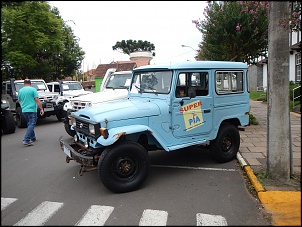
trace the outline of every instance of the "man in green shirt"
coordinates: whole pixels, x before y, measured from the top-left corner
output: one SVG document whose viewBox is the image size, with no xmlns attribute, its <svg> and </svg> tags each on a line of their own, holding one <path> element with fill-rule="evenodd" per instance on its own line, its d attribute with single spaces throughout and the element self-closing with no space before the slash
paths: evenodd
<svg viewBox="0 0 302 227">
<path fill-rule="evenodd" d="M 36 140 L 34 129 L 37 119 L 37 107 L 39 107 L 40 111 L 40 115 L 44 115 L 44 112 L 41 101 L 40 101 L 37 90 L 33 87 L 31 87 L 31 82 L 29 79 L 25 79 L 24 82 L 24 87 L 19 90 L 18 95 L 18 99 L 21 105 L 22 113 L 27 122 L 27 130 L 23 140 L 23 144 L 27 146 L 31 146 Z"/>
</svg>

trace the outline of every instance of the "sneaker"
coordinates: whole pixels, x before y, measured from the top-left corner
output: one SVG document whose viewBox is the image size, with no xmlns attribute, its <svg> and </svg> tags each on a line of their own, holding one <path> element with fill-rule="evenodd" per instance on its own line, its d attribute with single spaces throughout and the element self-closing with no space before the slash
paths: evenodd
<svg viewBox="0 0 302 227">
<path fill-rule="evenodd" d="M 27 142 L 23 141 L 23 145 L 28 146 L 33 146 L 34 145 L 32 141 Z"/>
<path fill-rule="evenodd" d="M 36 139 L 32 140 L 28 141 L 31 143 L 37 142 L 36 141 Z"/>
</svg>

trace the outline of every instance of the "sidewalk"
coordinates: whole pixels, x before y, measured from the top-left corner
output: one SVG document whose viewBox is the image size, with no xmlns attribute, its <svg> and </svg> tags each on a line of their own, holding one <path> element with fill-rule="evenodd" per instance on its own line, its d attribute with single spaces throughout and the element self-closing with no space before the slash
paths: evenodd
<svg viewBox="0 0 302 227">
<path fill-rule="evenodd" d="M 266 170 L 267 154 L 267 105 L 261 101 L 256 101 L 250 100 L 250 104 L 251 108 L 250 112 L 255 116 L 259 123 L 259 125 L 252 125 L 245 127 L 245 131 L 240 131 L 241 141 L 240 147 L 237 158 L 246 172 L 256 191 L 259 199 L 268 212 L 272 213 L 272 225 L 277 226 L 301 226 L 301 180 L 298 185 L 284 184 L 281 185 L 260 183 L 254 173 L 261 173 Z M 295 175 L 301 179 L 301 115 L 296 113 L 290 113 L 293 160 L 293 170 Z"/>
</svg>

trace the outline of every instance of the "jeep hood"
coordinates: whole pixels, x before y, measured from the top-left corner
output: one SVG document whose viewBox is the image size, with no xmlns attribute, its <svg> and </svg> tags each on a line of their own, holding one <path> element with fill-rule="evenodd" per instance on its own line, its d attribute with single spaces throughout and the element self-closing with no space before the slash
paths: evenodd
<svg viewBox="0 0 302 227">
<path fill-rule="evenodd" d="M 52 97 L 59 95 L 58 94 L 54 92 L 50 92 L 38 91 L 38 94 L 40 98 L 44 97 L 43 98 L 51 96 Z"/>
<path fill-rule="evenodd" d="M 91 101 L 93 106 L 94 105 L 100 103 L 116 100 L 122 99 L 126 99 L 128 95 L 128 90 L 126 89 L 107 89 L 100 92 L 98 92 L 85 95 L 71 99 L 70 101 L 84 101 L 88 102 Z"/>
<path fill-rule="evenodd" d="M 91 91 L 75 90 L 69 90 L 67 91 L 63 91 L 63 95 L 66 96 L 70 96 L 72 97 L 82 95 L 89 94 L 93 93 Z"/>
<path fill-rule="evenodd" d="M 120 120 L 132 119 L 160 115 L 160 111 L 158 106 L 148 100 L 135 100 L 123 99 L 125 100 L 120 100 L 112 102 L 104 103 L 94 106 L 82 109 L 74 113 L 74 115 L 83 117 L 92 121 L 99 122 L 103 122 L 105 118 L 109 121 Z"/>
</svg>

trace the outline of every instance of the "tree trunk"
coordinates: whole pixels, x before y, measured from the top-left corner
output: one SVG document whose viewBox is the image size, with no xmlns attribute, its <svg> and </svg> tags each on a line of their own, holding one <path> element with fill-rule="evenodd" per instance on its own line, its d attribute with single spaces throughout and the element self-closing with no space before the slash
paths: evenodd
<svg viewBox="0 0 302 227">
<path fill-rule="evenodd" d="M 290 181 L 290 131 L 289 90 L 289 31 L 287 30 L 279 24 L 280 19 L 284 19 L 288 20 L 289 6 L 289 1 L 270 1 L 269 15 L 268 38 L 268 99 L 267 108 L 268 106 L 267 117 L 268 122 L 267 129 L 267 166 L 268 178 L 282 182 Z"/>
</svg>

